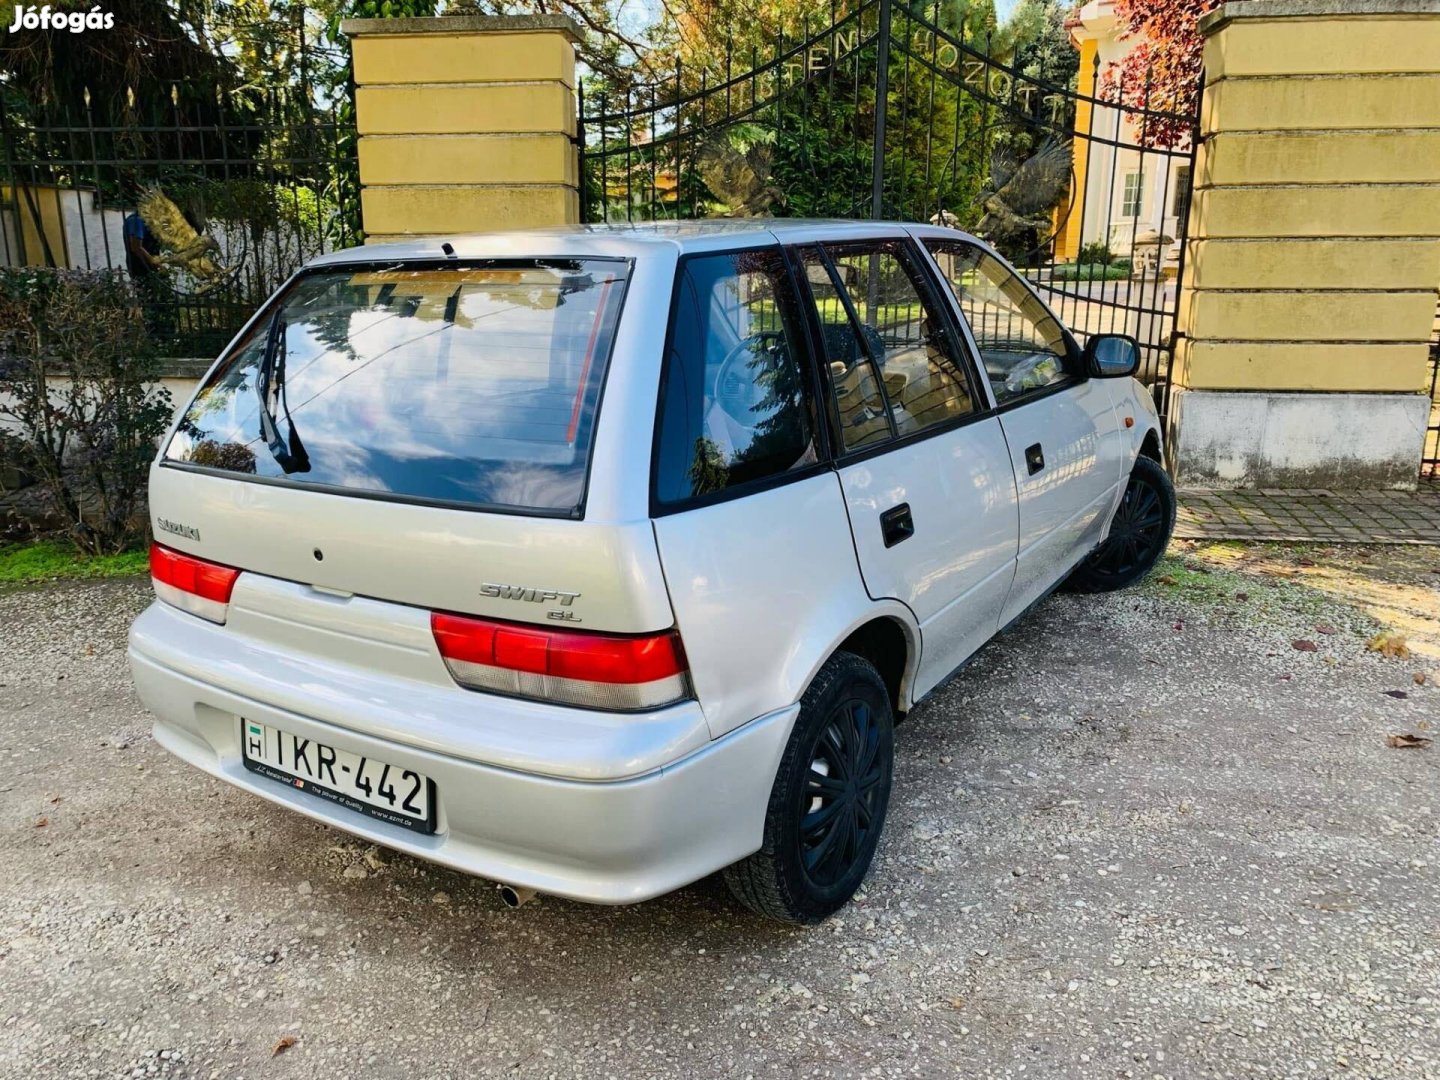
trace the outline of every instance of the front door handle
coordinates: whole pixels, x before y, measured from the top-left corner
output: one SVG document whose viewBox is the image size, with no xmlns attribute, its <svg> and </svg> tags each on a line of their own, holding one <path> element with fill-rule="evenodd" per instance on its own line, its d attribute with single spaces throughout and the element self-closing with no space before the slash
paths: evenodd
<svg viewBox="0 0 1440 1080">
<path fill-rule="evenodd" d="M 883 512 L 880 516 L 883 540 L 886 548 L 892 547 L 910 538 L 915 532 L 913 518 L 908 503 L 902 503 Z"/>
<path fill-rule="evenodd" d="M 1032 445 L 1025 450 L 1025 458 L 1029 475 L 1033 475 L 1041 471 L 1045 465 L 1042 445 L 1037 443 Z"/>
</svg>

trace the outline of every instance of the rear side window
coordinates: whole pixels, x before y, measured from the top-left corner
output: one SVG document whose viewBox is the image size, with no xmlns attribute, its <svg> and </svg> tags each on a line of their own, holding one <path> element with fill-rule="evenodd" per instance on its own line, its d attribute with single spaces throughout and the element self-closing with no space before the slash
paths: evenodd
<svg viewBox="0 0 1440 1080">
<path fill-rule="evenodd" d="M 852 451 L 888 440 L 893 434 L 890 415 L 877 373 L 876 358 L 884 355 L 884 345 L 872 326 L 864 326 L 864 335 L 852 320 L 829 268 L 817 250 L 809 250 L 803 256 L 811 296 L 816 308 L 823 355 L 829 370 L 829 382 L 835 400 L 841 438 L 845 450 Z"/>
<path fill-rule="evenodd" d="M 967 374 L 952 347 L 952 341 L 903 242 L 890 240 L 841 245 L 824 245 L 830 267 L 815 252 L 807 255 L 807 275 L 820 321 L 845 449 L 854 450 L 885 440 L 892 432 L 901 438 L 975 413 L 977 407 Z"/>
<path fill-rule="evenodd" d="M 674 504 L 776 476 L 816 462 L 815 429 L 804 377 L 802 323 L 778 249 L 686 258 L 678 277 L 656 437 L 655 496 L 659 504 Z"/>
<path fill-rule="evenodd" d="M 314 272 L 297 279 L 211 376 L 187 411 L 165 453 L 166 461 L 356 493 L 532 512 L 576 514 L 582 503 L 595 416 L 629 267 L 621 260 L 513 260 L 479 265 L 421 264 Z"/>
</svg>

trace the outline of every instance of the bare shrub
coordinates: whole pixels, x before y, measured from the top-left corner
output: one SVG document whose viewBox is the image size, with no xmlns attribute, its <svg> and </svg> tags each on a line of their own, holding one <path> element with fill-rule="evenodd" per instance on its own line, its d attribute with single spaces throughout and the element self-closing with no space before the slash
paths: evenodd
<svg viewBox="0 0 1440 1080">
<path fill-rule="evenodd" d="M 38 480 L 49 507 L 81 550 L 93 554 L 116 553 L 134 544 L 145 531 L 139 520 L 149 463 L 172 412 L 169 392 L 159 385 L 159 369 L 137 297 L 123 274 L 111 271 L 74 271 L 25 267 L 0 270 L 0 461 Z"/>
</svg>

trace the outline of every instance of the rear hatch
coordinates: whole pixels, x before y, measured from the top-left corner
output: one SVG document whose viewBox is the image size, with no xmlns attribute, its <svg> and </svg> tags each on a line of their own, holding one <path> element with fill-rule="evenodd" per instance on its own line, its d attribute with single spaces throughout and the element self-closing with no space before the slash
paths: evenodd
<svg viewBox="0 0 1440 1080">
<path fill-rule="evenodd" d="M 649 634 L 673 624 L 649 522 L 607 524 L 584 520 L 591 445 L 630 266 L 617 257 L 345 265 L 302 273 L 263 310 L 197 392 L 152 472 L 150 499 L 156 540 L 165 547 L 296 586 L 282 590 L 240 589 L 251 607 L 274 595 L 287 652 L 304 651 L 307 639 L 294 628 L 313 623 L 315 652 L 332 652 L 338 602 L 351 597 L 540 626 L 555 631 Z M 384 605 L 355 605 L 355 618 L 384 621 Z"/>
</svg>

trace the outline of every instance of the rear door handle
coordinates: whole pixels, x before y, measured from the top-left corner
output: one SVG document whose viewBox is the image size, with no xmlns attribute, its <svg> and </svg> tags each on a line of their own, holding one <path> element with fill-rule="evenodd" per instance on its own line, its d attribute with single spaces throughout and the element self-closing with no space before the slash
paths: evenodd
<svg viewBox="0 0 1440 1080">
<path fill-rule="evenodd" d="M 1037 443 L 1032 445 L 1025 450 L 1025 458 L 1029 475 L 1034 475 L 1043 469 L 1045 464 L 1042 445 Z"/>
<path fill-rule="evenodd" d="M 913 519 L 908 503 L 902 503 L 883 512 L 880 516 L 884 546 L 890 548 L 912 537 L 915 531 Z"/>
</svg>

